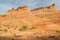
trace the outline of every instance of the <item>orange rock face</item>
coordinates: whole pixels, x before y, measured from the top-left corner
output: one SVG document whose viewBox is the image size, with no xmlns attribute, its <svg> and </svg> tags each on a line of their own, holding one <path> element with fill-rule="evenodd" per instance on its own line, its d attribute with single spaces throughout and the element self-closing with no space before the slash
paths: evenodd
<svg viewBox="0 0 60 40">
<path fill-rule="evenodd" d="M 2 31 L 5 29 L 9 32 L 6 33 L 10 34 L 16 34 L 14 33 L 19 34 L 19 32 L 20 34 L 19 29 L 22 30 L 26 30 L 32 32 L 46 32 L 44 31 L 48 32 L 50 30 L 55 30 L 60 29 L 60 13 L 58 9 L 56 8 L 54 4 L 48 7 L 43 7 L 32 10 L 28 10 L 30 9 L 26 6 L 22 7 L 19 7 L 16 9 L 13 8 L 7 12 L 8 13 L 4 15 L 0 15 L 0 24 L 1 28 L 0 31 L 2 29 Z M 3 33 L 4 33 L 4 32 L 3 31 Z M 10 32 L 11 32 L 12 33 L 10 33 Z M 0 33 L 1 33 L 1 32 L 0 32 Z"/>
</svg>

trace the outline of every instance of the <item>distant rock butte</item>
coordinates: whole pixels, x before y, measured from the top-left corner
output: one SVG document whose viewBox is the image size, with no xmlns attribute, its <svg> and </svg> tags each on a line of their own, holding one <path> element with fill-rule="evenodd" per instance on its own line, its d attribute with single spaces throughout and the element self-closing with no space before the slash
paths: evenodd
<svg viewBox="0 0 60 40">
<path fill-rule="evenodd" d="M 35 30 L 29 31 L 27 32 L 31 33 L 30 32 L 34 33 L 32 32 L 39 32 L 37 33 L 42 32 L 44 32 L 42 33 L 48 32 L 48 35 L 51 30 L 55 30 L 60 29 L 60 12 L 55 6 L 55 4 L 53 4 L 50 6 L 37 8 L 33 10 L 28 10 L 30 9 L 26 6 L 22 7 L 18 7 L 17 9 L 12 8 L 11 10 L 8 10 L 7 14 L 0 14 L 0 25 L 2 28 L 2 30 L 7 29 L 9 28 L 5 28 L 5 26 L 12 28 L 8 30 L 7 34 L 5 35 L 9 34 L 14 35 L 15 33 L 17 34 L 21 33 L 18 31 L 16 31 L 20 29 L 18 28 L 20 28 L 24 25 L 30 30 L 29 28 L 31 28 Z M 35 27 L 36 29 L 33 28 Z M 25 33 L 27 33 L 26 31 Z M 16 29 L 15 28 L 16 26 Z M 50 31 L 49 32 L 49 30 L 50 30 Z M 4 33 L 4 32 L 3 31 L 3 33 Z M 11 33 L 10 34 L 10 32 L 11 32 Z M 3 34 L 2 33 L 2 35 L 3 35 Z M 23 34 L 22 33 L 22 35 L 23 35 Z"/>
</svg>

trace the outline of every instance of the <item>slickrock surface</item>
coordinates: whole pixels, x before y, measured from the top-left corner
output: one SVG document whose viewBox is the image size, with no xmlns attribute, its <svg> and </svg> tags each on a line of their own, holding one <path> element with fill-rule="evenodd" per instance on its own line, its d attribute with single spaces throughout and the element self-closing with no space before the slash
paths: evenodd
<svg viewBox="0 0 60 40">
<path fill-rule="evenodd" d="M 16 9 L 13 8 L 6 13 L 8 14 L 0 14 L 0 34 L 1 38 L 0 36 L 1 40 L 4 40 L 2 39 L 7 38 L 6 40 L 24 40 L 22 39 L 30 40 L 45 40 L 43 39 L 38 39 L 41 38 L 48 37 L 47 38 L 52 37 L 57 38 L 59 37 L 54 37 L 58 35 L 59 36 L 58 34 L 60 34 L 60 12 L 55 6 L 55 4 L 54 4 L 50 6 L 37 8 L 33 10 L 28 10 L 30 9 L 26 6 L 22 7 L 19 7 Z M 13 36 L 14 39 L 12 39 Z M 43 37 L 43 36 L 44 36 L 45 37 Z M 29 38 L 30 38 L 31 39 L 29 39 Z M 46 40 L 47 40 L 48 39 L 46 39 Z M 51 40 L 52 40 L 52 39 L 51 38 Z M 54 40 L 54 39 L 53 38 L 53 40 Z M 3 38 L 2 38 L 2 37 L 3 37 Z"/>
</svg>

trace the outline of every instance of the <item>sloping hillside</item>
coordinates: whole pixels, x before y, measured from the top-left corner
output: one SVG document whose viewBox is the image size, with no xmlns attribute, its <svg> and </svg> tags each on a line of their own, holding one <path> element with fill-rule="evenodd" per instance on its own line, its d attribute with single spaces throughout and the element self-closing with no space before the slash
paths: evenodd
<svg viewBox="0 0 60 40">
<path fill-rule="evenodd" d="M 9 36 L 20 37 L 24 37 L 25 38 L 29 36 L 35 36 L 33 37 L 38 36 L 40 37 L 41 36 L 47 35 L 45 36 L 51 35 L 55 35 L 55 34 L 60 32 L 60 13 L 58 9 L 56 8 L 54 4 L 52 5 L 47 7 L 43 7 L 32 10 L 28 10 L 30 9 L 26 6 L 22 7 L 19 7 L 16 9 L 13 8 L 7 12 L 8 13 L 4 15 L 0 15 L 0 36 Z"/>
</svg>

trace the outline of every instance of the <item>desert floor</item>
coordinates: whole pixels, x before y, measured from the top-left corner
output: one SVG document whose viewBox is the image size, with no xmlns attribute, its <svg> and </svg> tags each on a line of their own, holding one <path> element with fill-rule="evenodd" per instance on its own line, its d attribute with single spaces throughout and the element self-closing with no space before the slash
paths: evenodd
<svg viewBox="0 0 60 40">
<path fill-rule="evenodd" d="M 60 33 L 59 35 L 47 36 L 37 37 L 39 36 L 35 37 L 29 37 L 25 39 L 18 38 L 14 37 L 0 37 L 0 40 L 60 40 Z"/>
</svg>

